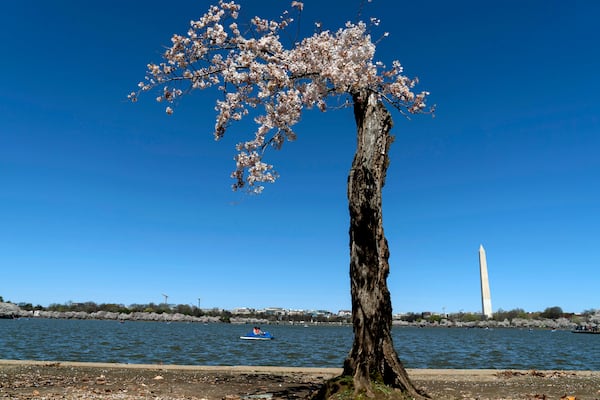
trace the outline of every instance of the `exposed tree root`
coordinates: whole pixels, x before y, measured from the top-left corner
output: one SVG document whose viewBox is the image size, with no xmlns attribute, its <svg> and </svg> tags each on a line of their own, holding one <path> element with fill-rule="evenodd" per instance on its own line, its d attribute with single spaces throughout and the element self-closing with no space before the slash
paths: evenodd
<svg viewBox="0 0 600 400">
<path fill-rule="evenodd" d="M 369 383 L 370 390 L 356 390 L 354 386 L 354 380 L 352 376 L 342 375 L 331 379 L 324 384 L 319 391 L 312 396 L 311 400 L 419 400 L 430 399 L 425 395 L 418 392 L 410 394 L 400 389 L 385 385 L 381 380 L 371 380 Z"/>
</svg>

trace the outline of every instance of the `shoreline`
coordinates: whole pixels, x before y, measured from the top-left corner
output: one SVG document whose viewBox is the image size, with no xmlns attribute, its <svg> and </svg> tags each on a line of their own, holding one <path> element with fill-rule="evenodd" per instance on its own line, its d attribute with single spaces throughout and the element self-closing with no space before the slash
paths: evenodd
<svg viewBox="0 0 600 400">
<path fill-rule="evenodd" d="M 179 314 L 162 314 L 148 313 L 143 316 L 138 315 L 122 314 L 98 316 L 88 314 L 84 316 L 78 315 L 53 315 L 59 312 L 47 312 L 42 316 L 0 316 L 0 320 L 51 320 L 102 321 L 113 321 L 121 323 L 149 322 L 160 323 L 216 324 L 253 326 L 257 325 L 274 326 L 303 326 L 320 327 L 335 326 L 352 328 L 352 322 L 318 322 L 300 323 L 292 321 L 274 321 L 263 319 L 236 317 L 232 317 L 230 321 L 225 322 L 216 317 L 195 317 Z M 407 328 L 458 329 L 474 329 L 493 330 L 498 329 L 540 331 L 561 331 L 574 333 L 595 334 L 600 334 L 596 327 L 589 331 L 576 324 L 568 322 L 551 320 L 534 320 L 507 322 L 501 322 L 493 320 L 464 322 L 454 321 L 447 321 L 443 323 L 417 322 L 408 322 L 401 320 L 392 320 L 392 328 L 402 329 Z M 79 314 L 69 312 L 60 314 Z M 147 313 L 133 313 L 137 314 L 145 314 Z"/>
<path fill-rule="evenodd" d="M 137 364 L 98 362 L 26 360 L 0 359 L 0 368 L 7 366 L 65 367 L 80 368 L 117 369 L 182 371 L 238 373 L 256 373 L 265 374 L 298 373 L 336 376 L 342 374 L 342 368 L 320 367 L 293 367 L 249 365 L 234 365 L 230 366 L 164 364 Z M 494 375 L 508 371 L 515 374 L 529 374 L 533 371 L 537 373 L 554 373 L 558 372 L 576 375 L 588 375 L 597 376 L 600 380 L 600 371 L 589 370 L 530 370 L 508 369 L 435 369 L 405 368 L 410 376 L 446 376 L 459 375 L 480 377 Z"/>
<path fill-rule="evenodd" d="M 141 370 L 160 371 L 187 371 L 217 373 L 255 373 L 266 374 L 299 373 L 336 376 L 342 373 L 342 368 L 298 367 L 262 366 L 248 366 L 244 365 L 226 366 L 183 365 L 169 364 L 136 364 L 97 362 L 58 361 L 22 360 L 0 359 L 0 369 L 6 366 L 60 367 L 71 368 L 119 369 Z"/>
<path fill-rule="evenodd" d="M 291 320 L 277 321 L 264 315 L 246 316 L 242 314 L 233 314 L 224 321 L 221 316 L 210 315 L 196 316 L 174 312 L 136 311 L 127 312 L 98 310 L 90 312 L 84 311 L 74 311 L 24 310 L 14 303 L 0 302 L 0 318 L 13 319 L 67 319 L 84 320 L 113 320 L 121 322 L 132 321 L 173 322 L 208 323 L 223 323 L 259 325 L 282 325 L 303 325 L 309 322 Z M 574 330 L 586 327 L 598 329 L 600 321 L 600 310 L 597 313 L 584 320 L 580 319 L 576 321 L 563 317 L 551 319 L 539 317 L 533 318 L 511 317 L 501 321 L 493 319 L 478 320 L 457 320 L 450 318 L 443 318 L 430 321 L 423 317 L 411 322 L 393 316 L 392 325 L 400 327 L 433 327 L 456 328 L 501 328 Z M 334 321 L 324 320 L 308 324 L 313 325 L 330 325 L 353 326 L 349 317 L 342 317 Z"/>
<path fill-rule="evenodd" d="M 142 398 L 192 400 L 224 400 L 307 398 L 326 380 L 341 374 L 342 368 L 317 368 L 261 366 L 211 366 L 101 363 L 56 361 L 14 360 L 0 360 L 0 398 L 23 399 L 138 399 Z M 439 399 L 559 399 L 571 396 L 580 399 L 600 399 L 600 371 L 460 369 L 407 369 L 410 379 L 434 398 Z"/>
</svg>

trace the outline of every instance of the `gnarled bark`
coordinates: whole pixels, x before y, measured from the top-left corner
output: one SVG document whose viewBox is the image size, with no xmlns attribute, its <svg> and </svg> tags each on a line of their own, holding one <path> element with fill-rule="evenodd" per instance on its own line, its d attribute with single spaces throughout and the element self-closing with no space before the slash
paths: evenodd
<svg viewBox="0 0 600 400">
<path fill-rule="evenodd" d="M 353 346 L 344 364 L 344 375 L 353 376 L 355 390 L 371 393 L 371 378 L 381 379 L 385 384 L 399 389 L 416 398 L 427 397 L 413 386 L 394 348 L 391 335 L 392 319 L 392 308 L 390 295 L 387 285 L 389 249 L 384 233 L 382 219 L 382 191 L 385 181 L 388 162 L 388 151 L 393 139 L 389 132 L 392 126 L 391 116 L 376 94 L 365 90 L 353 95 L 358 140 L 356 152 L 348 178 L 348 195 L 350 218 L 350 265 L 352 312 L 354 336 Z"/>
</svg>

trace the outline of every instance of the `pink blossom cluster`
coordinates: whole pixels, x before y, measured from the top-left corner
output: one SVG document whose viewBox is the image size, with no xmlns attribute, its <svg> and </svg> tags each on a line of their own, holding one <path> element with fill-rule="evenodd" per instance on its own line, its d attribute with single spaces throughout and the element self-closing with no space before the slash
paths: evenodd
<svg viewBox="0 0 600 400">
<path fill-rule="evenodd" d="M 365 23 L 346 23 L 345 27 L 334 32 L 324 31 L 317 32 L 287 49 L 278 36 L 293 20 L 286 11 L 278 21 L 252 17 L 250 29 L 244 34 L 236 22 L 241 7 L 235 2 L 220 1 L 198 20 L 191 22 L 187 35 L 172 35 L 172 45 L 164 53 L 164 63 L 149 64 L 146 77 L 128 97 L 134 102 L 141 92 L 158 89 L 157 101 L 169 103 L 165 111 L 171 115 L 178 98 L 193 90 L 216 87 L 224 96 L 216 102 L 215 139 L 220 139 L 231 123 L 251 114 L 258 127 L 252 139 L 237 144 L 236 168 L 232 174 L 234 190 L 246 187 L 259 194 L 263 189 L 262 183 L 275 181 L 277 175 L 272 166 L 263 162 L 264 151 L 270 146 L 279 149 L 286 140 L 293 141 L 296 137 L 292 128 L 300 119 L 302 109 L 316 107 L 323 111 L 327 109 L 327 100 L 336 96 L 351 95 L 363 90 L 370 90 L 379 94 L 381 99 L 402 112 L 415 113 L 424 111 L 427 92 L 413 93 L 416 80 L 405 77 L 400 63 L 395 60 L 389 70 L 382 63 L 373 61 L 376 47 L 372 40 Z M 299 13 L 304 4 L 295 0 L 292 5 Z"/>
</svg>

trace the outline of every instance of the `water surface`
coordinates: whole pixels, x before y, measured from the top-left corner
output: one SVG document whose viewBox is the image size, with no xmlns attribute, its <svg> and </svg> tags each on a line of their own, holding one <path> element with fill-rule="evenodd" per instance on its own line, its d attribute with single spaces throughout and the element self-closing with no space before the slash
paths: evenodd
<svg viewBox="0 0 600 400">
<path fill-rule="evenodd" d="M 316 367 L 341 367 L 352 343 L 352 328 L 348 326 L 308 326 L 271 325 L 261 327 L 271 332 L 277 339 L 270 341 L 245 341 L 238 338 L 252 328 L 247 325 L 150 322 L 128 322 L 85 320 L 21 319 L 17 320 L 0 320 L 0 359 L 101 362 L 196 365 L 254 365 Z M 504 329 L 424 328 L 397 328 L 393 329 L 394 344 L 405 366 L 409 368 L 508 369 L 537 369 L 600 370 L 600 335 L 573 334 L 567 331 Z"/>
</svg>

